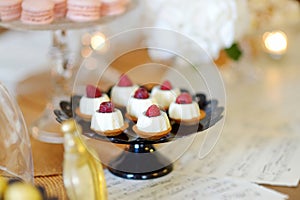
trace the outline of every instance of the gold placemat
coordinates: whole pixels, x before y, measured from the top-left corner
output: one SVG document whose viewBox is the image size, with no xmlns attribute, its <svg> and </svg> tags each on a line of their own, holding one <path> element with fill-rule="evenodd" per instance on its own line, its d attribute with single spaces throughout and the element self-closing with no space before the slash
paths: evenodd
<svg viewBox="0 0 300 200">
<path fill-rule="evenodd" d="M 50 144 L 41 142 L 31 138 L 32 152 L 33 156 L 34 170 L 34 181 L 36 185 L 39 185 L 44 187 L 48 197 L 56 197 L 60 200 L 67 200 L 66 192 L 64 188 L 62 174 L 63 152 L 63 144 Z"/>
<path fill-rule="evenodd" d="M 63 152 L 63 145 L 61 144 L 50 144 L 41 142 L 34 139 L 31 139 L 32 150 L 34 166 L 34 172 L 35 176 L 42 176 L 57 175 L 61 175 L 62 173 Z"/>
<path fill-rule="evenodd" d="M 56 197 L 60 200 L 65 200 L 69 199 L 67 198 L 63 183 L 63 180 L 61 175 L 57 175 L 53 176 L 39 176 L 35 177 L 35 181 L 34 179 L 36 185 L 39 185 L 44 187 L 47 195 L 49 197 Z"/>
</svg>

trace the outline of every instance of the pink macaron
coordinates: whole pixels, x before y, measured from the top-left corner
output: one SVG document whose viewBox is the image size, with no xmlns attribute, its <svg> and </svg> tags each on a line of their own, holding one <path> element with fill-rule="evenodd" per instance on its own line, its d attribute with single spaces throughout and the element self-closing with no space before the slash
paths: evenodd
<svg viewBox="0 0 300 200">
<path fill-rule="evenodd" d="M 0 0 L 0 21 L 10 21 L 15 20 L 19 18 L 20 18 L 21 14 L 21 0 Z"/>
<path fill-rule="evenodd" d="M 67 10 L 67 1 L 65 0 L 52 0 L 54 4 L 54 15 L 55 19 L 61 18 L 65 17 Z"/>
<path fill-rule="evenodd" d="M 24 0 L 22 4 L 22 9 L 21 20 L 23 23 L 30 24 L 47 24 L 51 23 L 54 19 L 54 3 L 50 0 Z"/>
<path fill-rule="evenodd" d="M 128 4 L 123 1 L 125 0 L 101 0 L 102 4 L 101 5 L 101 15 L 105 16 L 108 15 L 115 15 L 122 14 L 126 9 L 126 4 Z"/>
<path fill-rule="evenodd" d="M 96 20 L 100 18 L 100 10 L 101 2 L 98 0 L 68 0 L 67 5 L 67 18 L 73 21 L 81 22 L 92 21 Z"/>
</svg>

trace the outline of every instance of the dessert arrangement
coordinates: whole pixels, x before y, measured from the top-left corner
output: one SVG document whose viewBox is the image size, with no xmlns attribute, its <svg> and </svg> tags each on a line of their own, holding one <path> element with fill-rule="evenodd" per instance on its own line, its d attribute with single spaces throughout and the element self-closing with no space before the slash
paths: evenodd
<svg viewBox="0 0 300 200">
<path fill-rule="evenodd" d="M 83 128 L 83 133 L 89 137 L 102 140 L 108 140 L 119 143 L 131 143 L 137 141 L 147 141 L 151 143 L 169 141 L 176 137 L 181 137 L 201 131 L 210 127 L 222 117 L 223 108 L 218 107 L 217 101 L 213 100 L 207 101 L 205 95 L 200 93 L 192 96 L 188 91 L 177 88 L 173 88 L 172 83 L 167 80 L 158 85 L 148 88 L 134 84 L 126 74 L 122 74 L 116 84 L 112 86 L 109 91 L 103 92 L 95 86 L 91 85 L 86 85 L 86 94 L 81 96 L 74 95 L 70 102 L 62 101 L 60 105 L 63 110 L 56 110 L 55 113 L 58 121 L 62 121 L 73 116 Z"/>
<path fill-rule="evenodd" d="M 107 16 L 118 15 L 124 13 L 127 5 L 130 2 L 126 0 L 59 0 L 0 0 L 0 21 L 6 22 L 10 21 L 19 20 L 25 24 L 32 24 L 36 25 L 41 24 L 49 24 L 56 20 L 65 18 L 72 21 L 77 22 L 83 22 L 94 21 L 99 19 L 103 16 Z"/>
<path fill-rule="evenodd" d="M 107 91 L 103 92 L 95 86 L 87 85 L 85 95 L 73 95 L 70 102 L 66 101 L 60 101 L 60 110 L 55 110 L 56 120 L 61 123 L 73 117 L 81 127 L 83 135 L 97 141 L 97 140 L 123 144 L 128 144 L 126 150 L 108 164 L 109 171 L 115 175 L 123 178 L 144 180 L 161 177 L 171 172 L 173 168 L 172 162 L 155 149 L 154 144 L 165 143 L 203 131 L 211 127 L 216 123 L 221 120 L 224 108 L 218 105 L 218 101 L 214 99 L 207 100 L 206 95 L 201 93 L 191 94 L 184 89 L 173 88 L 172 83 L 166 80 L 159 84 L 151 87 L 145 85 L 141 86 L 133 83 L 127 75 L 124 74 L 120 76 L 120 80 Z M 88 103 L 93 110 L 93 114 L 89 113 L 90 119 L 81 114 Z M 101 98 L 105 93 L 109 99 L 102 102 L 97 102 L 94 108 L 95 98 Z"/>
<path fill-rule="evenodd" d="M 181 93 L 178 88 L 173 88 L 171 83 L 167 80 L 160 85 L 154 86 L 150 94 L 144 86 L 136 87 L 127 75 L 123 74 L 117 84 L 112 89 L 112 101 L 109 100 L 107 95 L 101 93 L 101 90 L 89 84 L 86 88 L 86 92 L 87 94 L 81 97 L 79 103 L 79 115 L 84 117 L 92 115 L 90 126 L 90 129 L 101 135 L 108 136 L 116 136 L 122 133 L 128 128 L 128 123 L 124 123 L 124 119 L 121 111 L 114 106 L 113 102 L 118 102 L 123 111 L 126 104 L 125 116 L 126 118 L 136 124 L 132 126 L 132 129 L 138 137 L 150 140 L 157 140 L 169 134 L 172 129 L 170 124 L 170 120 L 179 124 L 182 122 L 190 124 L 198 124 L 200 120 L 205 117 L 205 111 L 201 110 L 196 102 L 192 100 L 192 96 L 186 92 Z"/>
</svg>

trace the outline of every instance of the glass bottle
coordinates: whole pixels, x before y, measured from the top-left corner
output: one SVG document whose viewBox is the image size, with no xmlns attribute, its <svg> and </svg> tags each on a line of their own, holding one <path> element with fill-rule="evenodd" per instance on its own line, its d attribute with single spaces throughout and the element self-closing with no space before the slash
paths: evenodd
<svg viewBox="0 0 300 200">
<path fill-rule="evenodd" d="M 70 200 L 79 200 L 83 199 L 96 200 L 107 200 L 107 192 L 105 179 L 102 166 L 100 161 L 95 158 L 96 154 L 92 149 L 88 149 L 83 141 L 81 137 L 82 130 L 80 126 L 72 119 L 63 122 L 62 126 L 62 130 L 64 134 L 64 149 L 63 176 L 64 183 L 67 193 Z"/>
</svg>

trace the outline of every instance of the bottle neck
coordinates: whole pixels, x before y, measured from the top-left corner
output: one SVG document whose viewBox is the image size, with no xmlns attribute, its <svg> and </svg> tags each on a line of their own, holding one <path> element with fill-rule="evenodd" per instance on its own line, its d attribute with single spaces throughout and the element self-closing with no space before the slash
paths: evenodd
<svg viewBox="0 0 300 200">
<path fill-rule="evenodd" d="M 76 135 L 76 133 L 66 133 L 64 137 L 64 149 L 65 153 L 84 153 L 86 150 L 84 145 L 79 137 L 79 136 Z"/>
</svg>

